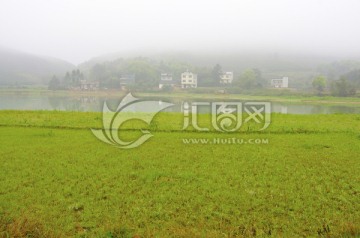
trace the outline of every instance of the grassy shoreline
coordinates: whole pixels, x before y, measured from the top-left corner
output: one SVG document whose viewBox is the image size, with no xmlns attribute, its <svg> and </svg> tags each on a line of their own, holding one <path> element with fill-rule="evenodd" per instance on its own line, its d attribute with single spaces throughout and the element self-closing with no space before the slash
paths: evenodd
<svg viewBox="0 0 360 238">
<path fill-rule="evenodd" d="M 274 96 L 260 95 L 262 96 L 243 94 L 208 94 L 184 92 L 178 91 L 179 92 L 166 93 L 158 92 L 154 93 L 138 92 L 133 93 L 135 96 L 140 97 L 174 98 L 201 99 L 209 99 L 214 100 L 218 99 L 233 100 L 252 100 L 259 101 L 264 100 L 274 102 L 299 103 L 312 104 L 343 104 L 360 105 L 360 97 L 344 97 L 322 96 L 324 97 L 316 96 L 291 95 Z M 91 96 L 115 98 L 119 98 L 125 96 L 128 92 L 115 90 L 101 91 L 53 91 L 42 89 L 0 89 L 0 95 L 13 94 L 25 94 L 61 96 L 67 96 L 71 97 L 80 96 Z"/>
</svg>

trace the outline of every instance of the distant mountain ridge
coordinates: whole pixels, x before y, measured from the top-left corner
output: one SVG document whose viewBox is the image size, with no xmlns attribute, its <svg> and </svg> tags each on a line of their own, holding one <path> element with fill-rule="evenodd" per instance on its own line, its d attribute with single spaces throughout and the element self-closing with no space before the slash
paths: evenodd
<svg viewBox="0 0 360 238">
<path fill-rule="evenodd" d="M 66 72 L 75 68 L 74 65 L 66 61 L 50 57 L 43 56 L 39 56 L 15 50 L 12 50 L 0 47 L 0 85 L 22 85 L 45 84 L 51 79 L 52 75 L 56 75 L 62 77 Z"/>
<path fill-rule="evenodd" d="M 108 54 L 94 57 L 84 62 L 79 65 L 80 68 L 87 68 L 99 63 L 116 60 L 120 58 L 125 58 L 143 57 L 161 61 L 161 60 L 168 61 L 179 61 L 188 63 L 200 67 L 211 67 L 218 63 L 227 68 L 237 71 L 241 71 L 248 68 L 259 68 L 263 70 L 272 72 L 277 71 L 309 71 L 316 69 L 318 65 L 329 63 L 338 60 L 338 59 L 334 57 L 314 56 L 310 55 L 274 53 L 240 52 L 235 51 L 231 52 L 227 51 L 223 52 L 198 52 L 194 51 L 164 52 L 160 53 L 145 51 L 143 52 L 125 52 Z"/>
</svg>

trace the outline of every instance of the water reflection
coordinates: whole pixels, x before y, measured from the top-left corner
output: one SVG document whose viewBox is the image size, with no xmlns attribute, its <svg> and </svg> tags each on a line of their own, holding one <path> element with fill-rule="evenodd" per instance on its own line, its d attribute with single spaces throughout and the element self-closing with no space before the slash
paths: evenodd
<svg viewBox="0 0 360 238">
<path fill-rule="evenodd" d="M 6 95 L 0 95 L 0 110 L 6 109 L 11 110 L 54 110 L 77 111 L 102 111 L 103 105 L 105 101 L 111 110 L 115 110 L 122 99 L 113 97 L 109 98 L 100 96 L 75 96 L 77 97 L 46 95 L 25 95 L 27 94 L 11 95 Z M 345 113 L 353 113 L 360 114 L 360 106 L 335 105 L 313 104 L 297 104 L 273 102 L 272 105 L 272 112 L 287 114 L 322 114 Z M 183 110 L 182 105 L 184 101 L 190 102 L 206 102 L 209 100 L 197 100 L 193 99 L 189 100 L 184 98 L 168 99 L 170 98 L 151 98 L 148 100 L 154 100 L 159 101 L 159 105 L 165 102 L 173 103 L 175 105 L 164 110 L 170 112 L 182 112 Z M 209 113 L 211 109 L 205 106 L 199 106 L 199 113 Z"/>
<path fill-rule="evenodd" d="M 339 113 L 352 114 L 356 114 L 360 113 L 360 105 L 358 106 L 335 105 L 330 105 L 308 104 L 300 104 L 280 103 L 272 103 L 272 110 L 273 112 L 277 112 L 285 114 L 332 114 Z"/>
</svg>

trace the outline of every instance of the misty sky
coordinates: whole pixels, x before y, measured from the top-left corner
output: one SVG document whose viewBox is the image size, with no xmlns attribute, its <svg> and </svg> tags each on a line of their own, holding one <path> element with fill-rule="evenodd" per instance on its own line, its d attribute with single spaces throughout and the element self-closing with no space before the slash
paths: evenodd
<svg viewBox="0 0 360 238">
<path fill-rule="evenodd" d="M 150 50 L 159 52 L 189 50 L 252 50 L 273 52 L 282 51 L 348 56 L 358 56 L 360 52 L 360 1 L 356 0 L 247 0 L 225 0 L 221 1 L 201 0 L 120 0 L 16 0 L 12 1 L 0 0 L 0 46 L 42 55 L 54 56 L 74 63 L 78 63 L 103 54 L 126 51 Z"/>
</svg>

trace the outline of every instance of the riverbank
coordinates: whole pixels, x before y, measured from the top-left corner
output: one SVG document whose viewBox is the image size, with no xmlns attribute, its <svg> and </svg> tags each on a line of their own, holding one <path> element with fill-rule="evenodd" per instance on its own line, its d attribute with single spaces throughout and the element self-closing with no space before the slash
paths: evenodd
<svg viewBox="0 0 360 238">
<path fill-rule="evenodd" d="M 231 100 L 258 101 L 280 102 L 293 103 L 325 104 L 334 105 L 341 104 L 356 105 L 360 105 L 360 97 L 339 97 L 325 96 L 323 97 L 319 96 L 281 95 L 276 96 L 270 95 L 264 95 L 232 94 L 210 94 L 194 93 L 183 91 L 178 91 L 170 93 L 158 92 L 133 92 L 134 95 L 141 98 L 167 98 L 180 99 L 184 98 L 189 99 L 218 100 L 216 99 Z M 27 94 L 39 95 L 60 96 L 76 97 L 81 96 L 108 97 L 106 98 L 120 98 L 124 96 L 129 92 L 125 91 L 113 90 L 89 91 L 70 91 L 66 90 L 62 91 L 54 91 L 42 89 L 8 89 L 0 88 L 0 94 L 4 95 L 9 94 L 16 94 L 20 95 Z"/>
</svg>

